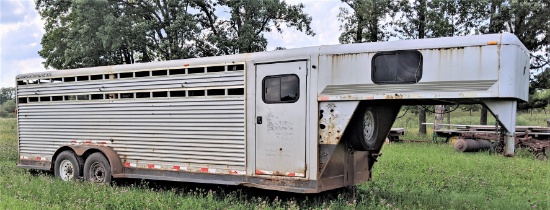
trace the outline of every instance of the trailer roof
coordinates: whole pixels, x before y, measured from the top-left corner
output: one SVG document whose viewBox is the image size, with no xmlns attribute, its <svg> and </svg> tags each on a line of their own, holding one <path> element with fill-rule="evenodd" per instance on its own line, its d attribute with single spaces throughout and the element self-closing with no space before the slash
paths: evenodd
<svg viewBox="0 0 550 210">
<path fill-rule="evenodd" d="M 159 69 L 183 67 L 188 66 L 217 65 L 228 65 L 250 61 L 261 62 L 306 58 L 315 54 L 323 55 L 342 54 L 349 54 L 373 52 L 420 49 L 430 49 L 459 47 L 478 46 L 488 45 L 489 42 L 495 42 L 502 45 L 516 45 L 522 48 L 524 52 L 528 54 L 528 51 L 518 38 L 514 35 L 509 33 L 501 34 L 474 35 L 470 36 L 452 37 L 392 41 L 350 44 L 329 45 L 263 52 L 250 53 L 199 58 L 195 58 L 132 64 L 105 66 L 75 69 L 46 71 L 36 73 L 18 74 L 15 79 L 24 79 L 43 78 L 82 75 L 102 74 L 118 72 L 149 69 Z"/>
</svg>

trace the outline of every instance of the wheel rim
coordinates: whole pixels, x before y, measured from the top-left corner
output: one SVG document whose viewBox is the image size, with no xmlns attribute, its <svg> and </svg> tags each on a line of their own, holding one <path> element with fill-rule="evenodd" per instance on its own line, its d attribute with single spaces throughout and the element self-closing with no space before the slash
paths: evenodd
<svg viewBox="0 0 550 210">
<path fill-rule="evenodd" d="M 458 136 L 452 136 L 451 139 L 450 137 L 448 142 L 451 146 L 455 146 L 454 145 L 459 138 Z"/>
<path fill-rule="evenodd" d="M 62 180 L 66 181 L 70 180 L 74 178 L 74 167 L 72 163 L 68 160 L 63 160 L 60 164 L 59 173 Z"/>
<path fill-rule="evenodd" d="M 535 159 L 543 161 L 547 161 L 548 160 L 548 156 L 547 156 L 542 152 L 540 152 L 535 155 Z"/>
<path fill-rule="evenodd" d="M 369 140 L 373 137 L 374 133 L 374 127 L 375 127 L 374 123 L 374 119 L 373 115 L 371 111 L 367 111 L 364 116 L 363 125 L 363 134 L 365 138 L 365 140 Z"/>
<path fill-rule="evenodd" d="M 104 182 L 106 174 L 106 172 L 105 168 L 102 163 L 96 162 L 92 164 L 89 169 L 90 171 L 90 181 L 100 183 Z"/>
</svg>

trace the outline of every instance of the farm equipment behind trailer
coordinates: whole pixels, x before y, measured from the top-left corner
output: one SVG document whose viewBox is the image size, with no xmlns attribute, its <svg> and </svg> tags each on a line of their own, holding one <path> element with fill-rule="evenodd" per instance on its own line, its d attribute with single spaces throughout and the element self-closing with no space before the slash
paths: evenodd
<svg viewBox="0 0 550 210">
<path fill-rule="evenodd" d="M 434 135 L 438 137 L 442 137 L 446 138 L 448 143 L 452 144 L 455 149 L 460 152 L 475 152 L 490 149 L 497 152 L 503 152 L 504 148 L 503 135 L 502 129 L 498 126 L 482 125 L 463 125 L 443 124 L 443 126 L 450 126 L 455 128 L 453 129 L 444 129 L 434 130 Z M 526 148 L 535 155 L 536 158 L 542 160 L 547 160 L 550 155 L 550 127 L 534 126 L 516 126 L 515 133 L 515 148 Z"/>
</svg>

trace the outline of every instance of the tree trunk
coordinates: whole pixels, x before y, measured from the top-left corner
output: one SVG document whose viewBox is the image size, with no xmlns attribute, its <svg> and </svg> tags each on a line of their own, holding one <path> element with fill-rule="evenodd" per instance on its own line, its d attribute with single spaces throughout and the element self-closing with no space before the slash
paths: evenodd
<svg viewBox="0 0 550 210">
<path fill-rule="evenodd" d="M 426 122 L 426 113 L 425 109 L 421 106 L 417 106 L 418 111 L 419 115 L 419 134 L 424 135 L 426 135 L 427 131 L 426 130 L 426 125 L 424 124 L 422 124 Z"/>
<path fill-rule="evenodd" d="M 426 15 L 425 16 L 426 10 L 426 5 L 425 0 L 419 0 L 419 6 L 418 17 L 419 21 L 418 28 L 418 38 L 421 39 L 425 38 Z"/>
<path fill-rule="evenodd" d="M 446 124 L 451 124 L 451 114 L 449 110 L 450 110 L 450 106 L 446 105 L 448 106 L 445 106 L 446 118 Z M 448 126 L 447 125 L 447 129 L 449 129 L 452 127 Z"/>
<path fill-rule="evenodd" d="M 486 107 L 484 105 L 481 109 L 480 121 L 480 125 L 487 125 L 487 117 L 488 111 Z"/>
<path fill-rule="evenodd" d="M 418 11 L 419 20 L 418 29 L 419 31 L 418 38 L 421 39 L 425 38 L 425 24 L 426 26 L 425 19 L 426 6 L 424 0 L 420 0 L 419 2 L 420 6 L 419 13 Z M 426 124 L 422 124 L 426 122 L 426 112 L 424 108 L 420 106 L 416 106 L 418 107 L 419 123 L 419 134 L 426 135 L 427 131 L 426 130 Z"/>
<path fill-rule="evenodd" d="M 442 126 L 439 124 L 443 124 L 444 117 L 443 112 L 444 114 L 444 109 L 445 109 L 443 105 L 436 105 L 435 108 L 435 116 L 434 129 L 438 130 L 441 129 Z"/>
<path fill-rule="evenodd" d="M 355 43 L 361 43 L 363 38 L 362 39 L 363 29 L 363 20 L 361 16 L 362 15 L 357 15 L 357 19 L 358 19 L 356 35 L 355 39 Z"/>
</svg>

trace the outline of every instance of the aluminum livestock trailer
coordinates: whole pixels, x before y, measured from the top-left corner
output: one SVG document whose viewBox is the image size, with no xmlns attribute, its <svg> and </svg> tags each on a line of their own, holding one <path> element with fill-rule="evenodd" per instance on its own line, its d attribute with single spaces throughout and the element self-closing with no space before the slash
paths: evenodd
<svg viewBox="0 0 550 210">
<path fill-rule="evenodd" d="M 326 46 L 223 56 L 23 74 L 17 76 L 19 159 L 18 167 L 54 171 L 55 175 L 67 180 L 83 177 L 94 182 L 109 182 L 113 178 L 129 178 L 237 185 L 303 193 L 314 193 L 361 183 L 370 179 L 373 165 L 380 154 L 383 143 L 402 105 L 427 104 L 480 103 L 488 107 L 507 131 L 507 155 L 514 155 L 513 133 L 515 125 L 516 100 L 528 100 L 529 52 L 514 35 L 505 33 L 473 36 Z"/>
</svg>

